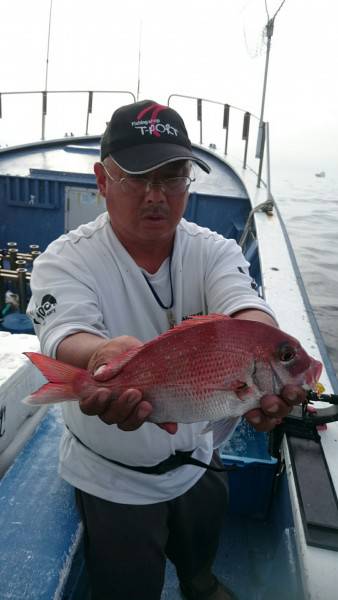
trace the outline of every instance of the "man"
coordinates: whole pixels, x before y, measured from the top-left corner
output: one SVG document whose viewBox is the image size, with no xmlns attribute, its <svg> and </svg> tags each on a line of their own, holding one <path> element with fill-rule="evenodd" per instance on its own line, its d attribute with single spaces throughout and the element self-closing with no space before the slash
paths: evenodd
<svg viewBox="0 0 338 600">
<path fill-rule="evenodd" d="M 234 318 L 255 320 L 276 326 L 271 310 L 252 288 L 247 263 L 235 242 L 182 219 L 188 199 L 192 162 L 209 173 L 208 165 L 193 154 L 183 120 L 174 110 L 148 100 L 119 108 L 114 114 L 101 141 L 101 160 L 94 167 L 99 191 L 106 200 L 108 212 L 53 242 L 35 263 L 31 281 L 32 293 L 29 312 L 32 316 L 46 293 L 55 298 L 54 310 L 36 330 L 43 352 L 67 363 L 89 369 L 100 382 L 113 375 L 107 363 L 120 353 L 153 338 L 191 314 L 226 313 Z M 192 457 L 214 466 L 220 463 L 213 453 L 213 432 L 203 433 L 206 423 L 186 424 L 164 423 L 159 426 L 147 422 L 152 408 L 137 389 L 129 389 L 117 400 L 111 401 L 109 390 L 101 387 L 94 395 L 84 391 L 81 401 L 64 403 L 63 411 L 66 427 L 60 450 L 60 475 L 76 487 L 77 499 L 85 526 L 86 555 L 93 600 L 159 600 L 163 584 L 166 555 L 175 564 L 182 591 L 188 600 L 228 600 L 234 596 L 217 581 L 211 570 L 227 497 L 225 474 L 186 464 L 177 467 L 175 453 L 193 451 Z M 287 387 L 281 397 L 265 396 L 260 407 L 245 417 L 259 430 L 270 430 L 289 412 L 292 404 L 301 401 L 303 392 L 299 388 Z M 228 422 L 228 436 L 237 424 L 237 419 Z"/>
</svg>

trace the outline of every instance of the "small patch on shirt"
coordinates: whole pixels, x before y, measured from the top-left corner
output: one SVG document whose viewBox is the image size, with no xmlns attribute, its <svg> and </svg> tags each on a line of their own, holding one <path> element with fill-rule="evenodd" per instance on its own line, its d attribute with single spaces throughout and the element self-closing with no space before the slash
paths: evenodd
<svg viewBox="0 0 338 600">
<path fill-rule="evenodd" d="M 55 297 L 51 294 L 47 294 L 42 298 L 40 306 L 37 306 L 31 313 L 35 324 L 40 325 L 44 324 L 46 318 L 50 315 L 56 312 L 56 306 L 57 302 Z"/>
</svg>

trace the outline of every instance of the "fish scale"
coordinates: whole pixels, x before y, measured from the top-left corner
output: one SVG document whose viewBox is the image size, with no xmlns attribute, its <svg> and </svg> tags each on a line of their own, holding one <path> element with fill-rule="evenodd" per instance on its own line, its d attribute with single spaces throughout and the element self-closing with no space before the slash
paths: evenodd
<svg viewBox="0 0 338 600">
<path fill-rule="evenodd" d="M 321 364 L 309 356 L 297 340 L 275 327 L 254 321 L 235 319 L 218 314 L 192 318 L 154 339 L 115 358 L 106 368 L 112 377 L 104 382 L 96 381 L 90 373 L 36 353 L 26 353 L 30 359 L 50 382 L 25 400 L 32 405 L 62 401 L 80 399 L 84 389 L 93 392 L 96 388 L 108 387 L 111 391 L 112 401 L 129 388 L 141 389 L 143 398 L 151 403 L 154 408 L 148 420 L 155 422 L 181 422 L 214 421 L 230 417 L 236 417 L 259 405 L 260 398 L 267 393 L 278 394 L 285 384 L 305 385 L 314 387 L 320 376 Z"/>
</svg>

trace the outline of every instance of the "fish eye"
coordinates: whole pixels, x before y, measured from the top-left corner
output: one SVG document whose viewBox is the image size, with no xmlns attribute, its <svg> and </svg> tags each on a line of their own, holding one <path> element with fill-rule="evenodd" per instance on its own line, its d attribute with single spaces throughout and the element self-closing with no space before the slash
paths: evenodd
<svg viewBox="0 0 338 600">
<path fill-rule="evenodd" d="M 282 362 L 286 363 L 291 361 L 295 358 L 296 354 L 296 349 L 291 346 L 287 343 L 280 345 L 279 352 L 279 358 Z"/>
</svg>

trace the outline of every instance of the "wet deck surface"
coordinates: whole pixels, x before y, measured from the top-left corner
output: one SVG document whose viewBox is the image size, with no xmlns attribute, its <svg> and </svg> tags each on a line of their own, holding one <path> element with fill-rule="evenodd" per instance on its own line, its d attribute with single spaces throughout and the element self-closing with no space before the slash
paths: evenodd
<svg viewBox="0 0 338 600">
<path fill-rule="evenodd" d="M 299 577 L 297 562 L 293 562 L 294 532 L 288 530 L 281 538 L 279 553 L 274 554 L 271 543 L 271 523 L 264 523 L 247 518 L 227 514 L 221 536 L 219 548 L 214 566 L 214 572 L 220 581 L 233 592 L 238 600 L 304 600 Z M 160 600 L 182 600 L 183 597 L 180 592 L 175 570 L 172 564 L 168 562 L 167 566 L 165 586 Z M 289 556 L 287 548 L 291 550 Z"/>
</svg>

